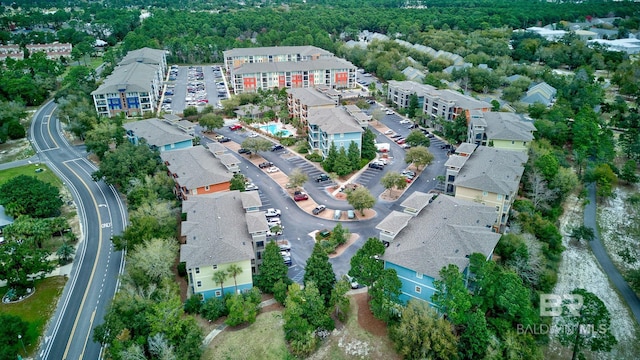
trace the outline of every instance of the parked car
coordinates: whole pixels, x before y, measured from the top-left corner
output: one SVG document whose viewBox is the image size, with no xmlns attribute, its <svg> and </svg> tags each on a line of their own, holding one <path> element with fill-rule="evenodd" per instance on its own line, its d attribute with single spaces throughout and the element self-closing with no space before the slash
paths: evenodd
<svg viewBox="0 0 640 360">
<path fill-rule="evenodd" d="M 236 124 L 229 126 L 229 129 L 232 131 L 234 131 L 242 129 L 242 126 L 239 124 Z"/>
<path fill-rule="evenodd" d="M 317 215 L 322 212 L 326 209 L 326 206 L 324 205 L 319 205 L 313 209 L 312 213 L 315 215 Z"/>
<path fill-rule="evenodd" d="M 251 138 L 255 138 L 259 136 L 258 134 L 254 132 L 255 133 L 252 133 L 248 136 Z"/>
<path fill-rule="evenodd" d="M 435 137 L 434 134 L 430 133 L 428 133 L 427 136 L 429 138 L 434 138 Z"/>
<path fill-rule="evenodd" d="M 250 155 L 251 153 L 251 151 L 245 148 L 240 148 L 238 151 L 239 154 L 245 154 Z"/>
<path fill-rule="evenodd" d="M 222 137 L 222 138 L 218 140 L 221 143 L 227 142 L 231 141 L 231 139 L 227 137 Z"/>
<path fill-rule="evenodd" d="M 359 283 L 352 277 L 348 275 L 346 275 L 346 277 L 349 282 L 352 289 L 358 289 L 359 287 Z"/>
<path fill-rule="evenodd" d="M 258 186 L 252 183 L 248 183 L 250 184 L 246 184 L 245 189 L 245 191 L 250 191 L 259 190 Z"/>
<path fill-rule="evenodd" d="M 390 138 L 398 138 L 402 136 L 402 135 L 396 133 L 396 134 L 391 135 Z"/>
<path fill-rule="evenodd" d="M 276 151 L 285 149 L 284 148 L 284 146 L 280 144 L 276 144 L 272 146 L 271 151 Z"/>
<path fill-rule="evenodd" d="M 290 255 L 281 255 L 283 256 L 283 260 L 285 264 L 285 265 L 290 266 L 292 265 L 292 261 Z"/>
<path fill-rule="evenodd" d="M 341 210 L 337 210 L 337 208 L 334 212 L 334 214 L 333 219 L 336 220 L 340 220 L 342 212 Z"/>
<path fill-rule="evenodd" d="M 281 210 L 273 208 L 268 208 L 265 212 L 265 216 L 268 217 L 273 217 L 280 216 L 281 214 Z"/>
<path fill-rule="evenodd" d="M 355 218 L 355 214 L 354 210 L 349 210 L 348 209 L 347 214 L 348 219 L 353 219 Z"/>
<path fill-rule="evenodd" d="M 393 135 L 394 133 L 394 131 L 390 129 L 386 131 L 383 133 L 386 135 Z"/>
<path fill-rule="evenodd" d="M 318 176 L 315 179 L 316 182 L 321 182 L 330 180 L 330 177 L 326 174 L 322 174 Z"/>
<path fill-rule="evenodd" d="M 263 162 L 258 165 L 260 169 L 268 168 L 273 166 L 273 163 L 269 161 L 264 161 L 266 162 Z"/>
<path fill-rule="evenodd" d="M 404 119 L 398 122 L 401 124 L 407 124 L 411 123 L 411 120 L 407 119 Z"/>
<path fill-rule="evenodd" d="M 372 104 L 372 105 L 376 103 L 375 100 L 368 100 L 367 102 L 368 104 Z"/>
<path fill-rule="evenodd" d="M 404 149 L 408 149 L 411 148 L 411 145 L 406 143 L 405 143 L 400 146 Z"/>
<path fill-rule="evenodd" d="M 278 167 L 272 166 L 273 167 L 269 167 L 266 171 L 268 173 L 273 173 L 278 172 L 280 171 Z"/>
<path fill-rule="evenodd" d="M 396 143 L 400 145 L 404 144 L 406 141 L 407 140 L 403 138 L 399 138 L 401 139 L 396 140 Z"/>
<path fill-rule="evenodd" d="M 268 218 L 267 221 L 268 225 L 270 228 L 275 226 L 279 226 L 281 225 L 281 221 L 279 217 L 270 217 L 272 218 Z"/>
<path fill-rule="evenodd" d="M 386 113 L 386 115 L 394 115 L 394 112 L 391 110 L 387 110 Z"/>
<path fill-rule="evenodd" d="M 369 164 L 369 168 L 375 169 L 382 170 L 384 169 L 384 165 L 380 164 L 382 163 L 373 162 Z"/>
<path fill-rule="evenodd" d="M 308 195 L 305 193 L 294 194 L 294 201 L 303 201 L 308 199 Z"/>
</svg>

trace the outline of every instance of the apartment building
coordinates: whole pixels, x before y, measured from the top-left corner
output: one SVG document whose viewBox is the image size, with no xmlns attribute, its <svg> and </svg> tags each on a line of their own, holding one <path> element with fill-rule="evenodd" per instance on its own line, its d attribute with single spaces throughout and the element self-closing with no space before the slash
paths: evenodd
<svg viewBox="0 0 640 360">
<path fill-rule="evenodd" d="M 334 54 L 323 49 L 313 46 L 276 46 L 274 47 L 238 48 L 228 50 L 223 52 L 225 64 L 225 68 L 229 74 L 233 77 L 234 71 L 246 64 L 260 63 L 291 62 L 298 62 L 311 61 L 321 59 L 333 58 Z"/>
<path fill-rule="evenodd" d="M 0 45 L 0 61 L 4 61 L 5 59 L 10 58 L 16 60 L 23 60 L 24 58 L 24 53 L 20 46 L 18 45 Z"/>
<path fill-rule="evenodd" d="M 155 113 L 162 89 L 162 81 L 166 68 L 166 55 L 164 51 L 144 48 L 130 52 L 96 90 L 91 93 L 97 113 L 101 116 L 111 117 L 123 113 L 126 117 L 141 116 L 147 113 Z"/>
<path fill-rule="evenodd" d="M 476 202 L 494 208 L 496 220 L 496 231 L 503 232 L 508 220 L 510 210 L 518 191 L 528 157 L 526 152 L 500 149 L 467 143 L 462 143 L 456 150 L 455 154 L 451 155 L 445 164 L 446 171 L 445 180 L 445 192 L 460 199 Z"/>
<path fill-rule="evenodd" d="M 307 121 L 308 141 L 312 150 L 320 152 L 324 157 L 326 157 L 332 144 L 335 144 L 338 150 L 343 147 L 347 151 L 352 141 L 355 142 L 360 150 L 361 149 L 363 128 L 353 116 L 345 109 L 341 107 L 313 109 L 309 110 Z"/>
<path fill-rule="evenodd" d="M 29 44 L 25 46 L 30 55 L 36 52 L 45 52 L 47 59 L 54 60 L 59 59 L 63 57 L 70 59 L 72 50 L 72 44 L 68 43 L 64 43 L 54 42 L 55 43 L 43 44 Z"/>
<path fill-rule="evenodd" d="M 438 90 L 430 85 L 422 84 L 412 81 L 402 81 L 390 80 L 388 83 L 387 99 L 390 103 L 394 104 L 397 109 L 405 109 L 409 107 L 409 104 L 411 95 L 416 94 L 418 98 L 419 109 L 423 109 L 425 98 L 429 93 L 434 93 Z"/>
<path fill-rule="evenodd" d="M 287 89 L 287 103 L 289 115 L 292 118 L 298 118 L 305 124 L 309 123 L 307 121 L 309 110 L 314 109 L 323 109 L 321 108 L 330 109 L 336 107 L 338 104 L 337 100 L 331 98 L 314 88 L 294 88 L 290 89 Z"/>
<path fill-rule="evenodd" d="M 175 126 L 172 123 L 155 118 L 148 119 L 130 122 L 123 124 L 129 141 L 135 145 L 137 145 L 143 142 L 153 150 L 157 150 L 161 152 L 188 148 L 192 147 L 194 136 Z"/>
<path fill-rule="evenodd" d="M 536 129 L 532 121 L 526 120 L 522 114 L 499 112 L 483 112 L 475 110 L 470 112 L 467 142 L 478 145 L 494 147 L 499 149 L 523 151 L 527 153 L 531 143 L 534 139 L 533 133 Z"/>
</svg>

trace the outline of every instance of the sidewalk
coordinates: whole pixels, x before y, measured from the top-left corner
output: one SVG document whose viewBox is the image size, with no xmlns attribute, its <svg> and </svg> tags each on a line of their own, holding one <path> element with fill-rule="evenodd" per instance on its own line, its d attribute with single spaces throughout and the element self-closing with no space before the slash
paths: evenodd
<svg viewBox="0 0 640 360">
<path fill-rule="evenodd" d="M 212 340 L 219 334 L 227 328 L 227 325 L 223 323 L 210 332 L 204 339 L 203 341 L 203 345 L 205 346 L 209 345 Z M 261 302 L 257 307 L 262 308 L 276 303 L 276 300 L 272 298 Z"/>
</svg>

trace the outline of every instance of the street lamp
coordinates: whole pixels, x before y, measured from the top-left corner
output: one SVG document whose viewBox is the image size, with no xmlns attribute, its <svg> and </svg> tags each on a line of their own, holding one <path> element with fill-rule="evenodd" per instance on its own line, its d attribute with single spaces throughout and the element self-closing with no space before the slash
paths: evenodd
<svg viewBox="0 0 640 360">
<path fill-rule="evenodd" d="M 20 334 L 18 334 L 18 339 L 24 351 L 26 357 L 27 353 L 27 352 L 24 344 L 22 340 L 22 335 Z"/>
</svg>

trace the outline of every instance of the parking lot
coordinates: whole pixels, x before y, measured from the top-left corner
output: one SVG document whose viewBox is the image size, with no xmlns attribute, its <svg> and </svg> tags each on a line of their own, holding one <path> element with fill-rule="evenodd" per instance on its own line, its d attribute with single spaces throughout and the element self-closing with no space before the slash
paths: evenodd
<svg viewBox="0 0 640 360">
<path fill-rule="evenodd" d="M 200 108 L 209 105 L 219 108 L 223 107 L 219 101 L 229 98 L 229 93 L 222 67 L 217 65 L 187 66 L 172 65 L 168 74 L 164 93 L 162 99 L 161 109 L 166 112 L 175 113 L 182 113 L 186 107 L 193 106 Z"/>
</svg>

